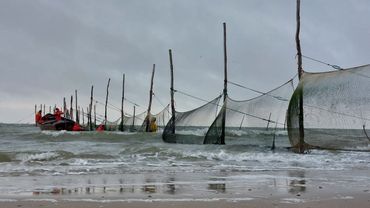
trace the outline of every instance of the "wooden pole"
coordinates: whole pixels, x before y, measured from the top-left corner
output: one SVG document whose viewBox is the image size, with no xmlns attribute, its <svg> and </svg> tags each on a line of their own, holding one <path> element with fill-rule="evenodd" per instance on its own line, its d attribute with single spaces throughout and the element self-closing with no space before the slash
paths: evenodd
<svg viewBox="0 0 370 208">
<path fill-rule="evenodd" d="M 93 90 L 94 86 L 92 84 L 91 89 L 90 103 L 89 108 L 89 118 L 88 116 L 89 120 L 89 128 L 91 132 L 93 130 L 92 117 L 92 113 L 93 97 Z"/>
<path fill-rule="evenodd" d="M 37 113 L 37 104 L 35 104 L 35 116 Z M 37 127 L 37 122 L 35 118 L 35 124 Z"/>
<path fill-rule="evenodd" d="M 94 130 L 96 127 L 96 102 L 94 105 Z"/>
<path fill-rule="evenodd" d="M 222 120 L 222 124 L 221 139 L 220 144 L 225 144 L 225 131 L 226 117 L 226 113 L 227 105 L 226 107 L 227 91 L 227 56 L 226 33 L 226 24 L 224 21 L 223 26 L 223 34 L 224 44 L 224 84 L 223 97 L 224 105 L 223 103 Z"/>
<path fill-rule="evenodd" d="M 78 107 L 78 111 L 77 109 L 78 115 L 79 120 L 81 117 L 81 110 L 79 105 Z"/>
<path fill-rule="evenodd" d="M 297 54 L 298 62 L 297 60 L 298 68 L 298 76 L 300 80 L 303 73 L 302 62 L 302 57 L 300 41 L 299 34 L 300 36 L 300 0 L 297 0 L 296 20 L 297 24 L 295 39 L 296 41 Z"/>
<path fill-rule="evenodd" d="M 71 95 L 70 102 L 70 119 L 73 120 L 73 95 Z"/>
<path fill-rule="evenodd" d="M 266 131 L 270 130 L 269 129 L 269 124 L 271 121 L 270 120 L 271 116 L 271 112 L 270 111 L 269 117 L 267 123 Z"/>
<path fill-rule="evenodd" d="M 149 96 L 149 102 L 147 115 L 146 124 L 146 132 L 149 132 L 150 130 L 149 126 L 150 128 L 151 114 L 152 97 L 153 95 L 153 83 L 155 71 L 155 64 L 153 64 L 152 74 L 151 78 L 151 82 Z"/>
<path fill-rule="evenodd" d="M 79 114 L 78 105 L 78 101 L 77 90 L 75 90 L 75 105 L 76 109 L 74 110 L 76 110 L 76 114 L 75 119 L 76 119 L 76 123 L 79 124 Z"/>
<path fill-rule="evenodd" d="M 134 106 L 133 111 L 133 117 L 132 130 L 136 129 L 135 128 L 135 118 L 136 114 L 135 116 L 136 107 L 134 104 L 133 108 Z"/>
<path fill-rule="evenodd" d="M 300 80 L 303 73 L 302 62 L 302 57 L 300 41 L 299 37 L 300 31 L 300 0 L 297 0 L 296 19 L 297 24 L 295 40 L 296 40 L 297 55 L 298 61 L 297 60 L 298 70 L 298 76 Z M 305 150 L 304 145 L 304 123 L 303 118 L 304 114 L 303 109 L 303 90 L 302 88 L 299 94 L 299 113 L 298 118 L 299 116 L 299 152 L 303 154 Z"/>
<path fill-rule="evenodd" d="M 175 121 L 175 114 L 174 97 L 174 81 L 173 68 L 172 51 L 173 50 L 169 49 L 170 68 L 171 72 L 171 85 L 170 89 L 171 95 L 171 108 L 172 116 L 171 118 L 173 126 L 172 130 L 172 134 L 175 134 L 175 126 L 176 128 Z"/>
<path fill-rule="evenodd" d="M 51 113 L 51 106 L 49 106 L 49 113 Z"/>
<path fill-rule="evenodd" d="M 67 105 L 66 107 L 66 100 L 64 96 L 63 98 L 63 111 L 66 116 Z"/>
<path fill-rule="evenodd" d="M 125 86 L 125 74 L 123 74 L 122 81 L 122 93 L 121 108 L 121 120 L 120 127 L 120 131 L 123 131 L 124 130 L 123 126 L 124 120 L 124 94 L 125 88 L 124 90 Z"/>
<path fill-rule="evenodd" d="M 85 116 L 83 107 L 81 108 L 82 112 L 82 116 L 83 126 L 85 125 L 85 119 L 84 121 Z"/>
<path fill-rule="evenodd" d="M 47 114 L 46 113 L 45 110 L 46 106 L 44 103 L 43 108 L 42 116 L 43 115 Z"/>
<path fill-rule="evenodd" d="M 105 114 L 104 127 L 106 127 L 107 121 L 107 108 L 108 100 L 109 92 L 110 78 L 109 78 L 107 86 L 106 95 L 105 110 Z"/>
</svg>

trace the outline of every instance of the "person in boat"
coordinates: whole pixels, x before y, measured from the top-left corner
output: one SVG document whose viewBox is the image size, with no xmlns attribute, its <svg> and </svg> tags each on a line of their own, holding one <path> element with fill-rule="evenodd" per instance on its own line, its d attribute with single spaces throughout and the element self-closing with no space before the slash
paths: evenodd
<svg viewBox="0 0 370 208">
<path fill-rule="evenodd" d="M 54 112 L 54 114 L 56 121 L 60 121 L 62 118 L 62 116 L 60 116 L 64 113 L 58 109 L 60 108 L 56 108 Z"/>
<path fill-rule="evenodd" d="M 156 132 L 157 130 L 156 118 L 154 117 L 153 116 L 150 122 L 149 129 L 150 132 Z"/>
<path fill-rule="evenodd" d="M 43 122 L 42 117 L 42 110 L 39 110 L 35 115 L 35 119 L 36 123 L 42 123 Z"/>
</svg>

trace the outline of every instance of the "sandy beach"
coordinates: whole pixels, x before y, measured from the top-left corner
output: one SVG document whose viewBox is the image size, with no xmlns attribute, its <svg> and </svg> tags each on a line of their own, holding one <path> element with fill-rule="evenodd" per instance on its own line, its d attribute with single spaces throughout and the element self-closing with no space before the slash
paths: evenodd
<svg viewBox="0 0 370 208">
<path fill-rule="evenodd" d="M 254 173 L 249 175 L 249 179 L 235 183 L 227 182 L 223 183 L 216 182 L 212 184 L 194 183 L 148 184 L 113 187 L 87 187 L 75 189 L 54 188 L 49 192 L 34 192 L 30 194 L 23 193 L 23 195 L 8 194 L 0 196 L 0 208 L 13 208 L 25 207 L 29 208 L 44 207 L 52 208 L 57 207 L 65 208 L 70 207 L 78 208 L 87 207 L 94 207 L 98 208 L 107 207 L 115 208 L 122 207 L 176 207 L 213 207 L 217 208 L 240 207 L 351 207 L 370 207 L 370 184 L 367 176 L 368 170 L 355 170 L 353 171 L 343 171 L 340 175 L 335 171 L 320 171 L 294 172 L 301 175 L 292 175 L 292 172 L 275 172 L 275 176 L 271 173 Z M 263 178 L 257 179 L 258 174 Z"/>
<path fill-rule="evenodd" d="M 21 207 L 34 208 L 45 207 L 52 208 L 56 207 L 65 208 L 69 207 L 78 208 L 83 208 L 87 207 L 96 208 L 110 207 L 108 208 L 129 207 L 135 208 L 148 207 L 152 208 L 169 207 L 179 208 L 182 207 L 200 207 L 204 208 L 211 207 L 217 208 L 246 207 L 264 207 L 268 208 L 285 207 L 326 208 L 335 207 L 339 208 L 343 207 L 370 207 L 370 196 L 368 192 L 364 193 L 348 193 L 348 195 L 341 195 L 329 194 L 325 196 L 316 197 L 304 196 L 293 198 L 287 198 L 291 196 L 280 197 L 272 196 L 268 198 L 263 198 L 246 200 L 232 199 L 223 199 L 213 200 L 209 199 L 190 201 L 175 200 L 171 201 L 158 201 L 149 199 L 141 201 L 125 201 L 115 200 L 95 199 L 79 201 L 80 200 L 72 201 L 57 198 L 43 199 L 20 199 L 18 200 L 0 201 L 0 207 L 5 208 L 17 208 Z"/>
</svg>

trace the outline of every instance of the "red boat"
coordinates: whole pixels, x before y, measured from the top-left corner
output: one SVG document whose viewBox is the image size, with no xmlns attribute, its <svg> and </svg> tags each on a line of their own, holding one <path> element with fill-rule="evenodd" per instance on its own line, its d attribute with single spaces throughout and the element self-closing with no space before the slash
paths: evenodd
<svg viewBox="0 0 370 208">
<path fill-rule="evenodd" d="M 41 122 L 37 123 L 37 126 L 39 126 L 41 130 L 63 130 L 72 131 L 75 124 L 76 123 L 72 120 L 62 117 L 60 118 L 62 119 L 57 121 L 54 115 L 49 113 L 50 114 L 47 114 L 41 118 Z"/>
</svg>

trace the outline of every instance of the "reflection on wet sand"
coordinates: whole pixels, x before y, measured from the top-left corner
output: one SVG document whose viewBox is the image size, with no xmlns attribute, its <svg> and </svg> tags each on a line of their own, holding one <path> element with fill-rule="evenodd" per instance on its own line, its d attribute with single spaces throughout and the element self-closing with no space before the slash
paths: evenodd
<svg viewBox="0 0 370 208">
<path fill-rule="evenodd" d="M 295 195 L 306 191 L 306 180 L 304 179 L 305 177 L 305 171 L 301 170 L 292 170 L 288 172 L 288 175 L 291 177 L 299 178 L 300 179 L 296 179 L 290 180 L 289 185 L 289 193 L 294 194 L 296 194 Z"/>
<path fill-rule="evenodd" d="M 219 193 L 225 193 L 226 191 L 226 187 L 225 183 L 221 183 L 217 184 L 208 184 L 208 189 L 211 190 L 217 191 Z"/>
<path fill-rule="evenodd" d="M 124 181 L 124 179 L 117 179 L 117 183 L 108 183 L 107 180 L 101 179 L 101 181 L 93 181 L 89 179 L 85 182 L 86 186 L 78 187 L 55 187 L 48 189 L 38 189 L 32 192 L 33 195 L 72 195 L 76 196 L 81 195 L 101 195 L 101 194 L 113 196 L 124 195 L 128 196 L 134 194 L 147 195 L 148 197 L 152 197 L 157 194 L 176 195 L 183 194 L 194 189 L 194 184 L 188 184 L 176 183 L 176 179 L 173 177 L 169 177 L 161 180 L 151 178 L 147 178 L 141 183 L 136 183 L 132 181 Z M 223 179 L 215 178 L 217 179 L 210 179 L 209 183 L 200 184 L 196 185 L 196 189 L 198 190 L 210 191 L 214 193 L 226 193 L 226 183 L 219 181 Z"/>
<path fill-rule="evenodd" d="M 167 183 L 166 188 L 167 188 L 166 193 L 169 194 L 174 195 L 176 192 L 176 187 L 174 183 L 172 183 L 176 180 L 175 179 L 174 177 L 170 177 L 166 182 Z"/>
</svg>

